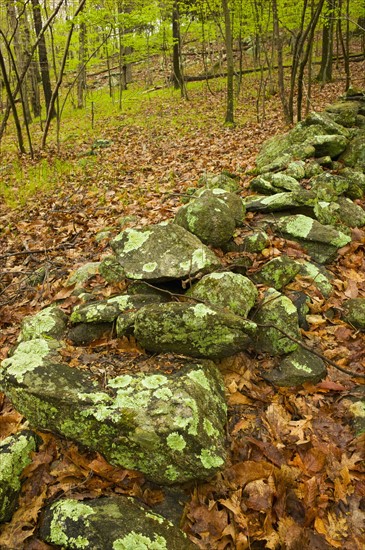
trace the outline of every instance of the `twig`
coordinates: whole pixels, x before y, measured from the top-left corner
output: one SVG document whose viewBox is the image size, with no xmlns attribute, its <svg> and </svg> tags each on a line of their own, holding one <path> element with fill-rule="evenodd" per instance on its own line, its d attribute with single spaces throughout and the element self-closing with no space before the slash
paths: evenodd
<svg viewBox="0 0 365 550">
<path fill-rule="evenodd" d="M 355 373 L 342 367 L 333 361 L 327 358 L 322 354 L 314 350 L 296 338 L 293 337 L 281 329 L 274 325 L 268 324 L 263 324 L 255 323 L 261 328 L 272 328 L 278 331 L 286 337 L 299 345 L 303 348 L 324 361 L 333 367 L 348 375 L 359 378 L 364 378 L 365 374 L 361 374 Z"/>
<path fill-rule="evenodd" d="M 67 248 L 71 248 L 75 245 L 71 244 L 64 244 L 58 246 L 49 248 L 41 249 L 35 249 L 8 253 L 3 255 L 0 255 L 0 259 L 17 256 L 24 255 L 29 255 L 33 254 L 46 253 L 52 251 L 54 251 Z"/>
</svg>

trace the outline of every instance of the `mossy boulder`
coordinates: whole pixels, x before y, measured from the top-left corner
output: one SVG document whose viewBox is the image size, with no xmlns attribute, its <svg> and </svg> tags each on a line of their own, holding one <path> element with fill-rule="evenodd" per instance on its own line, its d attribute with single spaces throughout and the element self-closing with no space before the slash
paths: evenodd
<svg viewBox="0 0 365 550">
<path fill-rule="evenodd" d="M 265 264 L 256 272 L 252 276 L 252 280 L 256 283 L 260 283 L 265 284 L 279 290 L 285 286 L 291 281 L 293 280 L 300 270 L 300 265 L 294 260 L 285 255 L 273 259 Z"/>
<path fill-rule="evenodd" d="M 356 126 L 356 118 L 360 107 L 359 102 L 355 101 L 341 101 L 331 105 L 326 108 L 326 112 L 328 112 L 336 123 L 344 127 L 349 128 Z"/>
<path fill-rule="evenodd" d="M 251 195 L 244 199 L 244 203 L 247 211 L 268 212 L 273 212 L 286 210 L 290 210 L 297 207 L 301 205 L 301 203 L 297 198 L 293 192 L 284 192 L 278 193 L 269 196 Z"/>
<path fill-rule="evenodd" d="M 322 128 L 322 133 L 329 135 L 338 135 L 343 136 L 347 138 L 351 138 L 351 131 L 334 121 L 333 116 L 327 112 L 310 112 L 302 123 L 303 127 L 313 126 Z"/>
<path fill-rule="evenodd" d="M 233 215 L 236 226 L 241 226 L 243 222 L 245 214 L 245 208 L 241 197 L 234 193 L 227 192 L 223 189 L 219 188 L 214 188 L 210 190 L 203 189 L 199 190 L 194 194 L 194 198 L 215 197 L 223 201 L 227 206 L 230 210 L 232 215 Z"/>
<path fill-rule="evenodd" d="M 315 215 L 318 221 L 323 224 L 329 224 L 335 226 L 339 224 L 349 227 L 363 227 L 365 224 L 365 211 L 358 205 L 354 203 L 348 197 L 338 197 L 337 202 L 330 202 L 320 201 L 315 205 L 314 210 Z"/>
<path fill-rule="evenodd" d="M 272 355 L 280 355 L 288 353 L 297 349 L 298 344 L 285 336 L 287 334 L 296 340 L 300 339 L 297 310 L 291 300 L 274 289 L 270 287 L 264 294 L 263 300 L 253 317 L 257 327 L 255 342 L 255 348 L 260 352 L 266 352 Z"/>
<path fill-rule="evenodd" d="M 75 346 L 86 345 L 98 340 L 112 338 L 114 331 L 113 323 L 109 322 L 95 323 L 80 323 L 74 326 L 70 327 L 67 333 L 67 339 L 71 341 Z"/>
<path fill-rule="evenodd" d="M 131 364 L 130 354 L 126 354 L 125 364 L 120 357 L 120 368 L 124 374 L 98 382 L 94 374 L 84 369 L 71 368 L 67 364 L 40 357 L 37 363 L 24 354 L 21 346 L 32 344 L 34 340 L 19 345 L 13 356 L 3 362 L 0 377 L 0 387 L 7 395 L 17 410 L 27 418 L 30 424 L 40 430 L 51 430 L 101 453 L 111 464 L 125 468 L 140 470 L 149 480 L 162 484 L 170 484 L 208 478 L 223 466 L 225 460 L 224 429 L 226 418 L 226 407 L 221 376 L 214 362 L 201 360 L 197 362 L 188 359 L 167 357 L 153 358 L 151 372 L 135 374 L 137 368 Z"/>
<path fill-rule="evenodd" d="M 360 297 L 358 298 L 350 299 L 344 302 L 343 307 L 343 319 L 348 323 L 356 328 L 360 330 L 365 331 L 365 298 Z"/>
<path fill-rule="evenodd" d="M 18 503 L 18 498 L 21 488 L 21 476 L 23 471 L 32 461 L 32 454 L 37 448 L 39 441 L 39 437 L 33 432 L 29 430 L 23 430 L 0 441 L 0 523 L 6 522 L 10 521 Z"/>
<path fill-rule="evenodd" d="M 260 252 L 266 248 L 270 244 L 270 239 L 265 231 L 257 231 L 244 237 L 243 246 L 243 250 L 250 253 L 255 253 Z"/>
<path fill-rule="evenodd" d="M 197 547 L 192 543 L 182 531 L 162 516 L 154 512 L 131 497 L 121 496 L 115 496 L 91 500 L 61 499 L 46 507 L 41 523 L 40 536 L 42 540 L 67 550 L 72 549 L 137 550 L 192 550 Z"/>
<path fill-rule="evenodd" d="M 341 154 L 340 160 L 348 167 L 354 168 L 356 170 L 363 173 L 365 172 L 365 130 L 362 129 L 357 132 L 356 136 L 352 139 L 348 146 L 342 155 Z"/>
<path fill-rule="evenodd" d="M 109 255 L 103 259 L 100 263 L 99 270 L 100 275 L 109 283 L 113 283 L 122 282 L 126 277 L 125 271 L 115 255 Z"/>
<path fill-rule="evenodd" d="M 292 177 L 298 181 L 306 177 L 306 165 L 304 161 L 294 161 L 289 163 L 284 173 L 288 176 Z"/>
<path fill-rule="evenodd" d="M 111 242 L 111 246 L 116 256 L 117 261 L 123 269 L 124 277 L 132 279 L 154 281 L 154 282 L 193 277 L 199 273 L 204 273 L 212 271 L 220 265 L 219 260 L 211 250 L 202 244 L 201 240 L 177 224 L 157 224 L 138 229 L 126 229 Z M 227 209 L 225 203 L 223 207 Z"/>
<path fill-rule="evenodd" d="M 88 262 L 71 272 L 66 282 L 66 286 L 74 285 L 77 287 L 83 286 L 85 282 L 86 282 L 99 273 L 100 262 Z"/>
<path fill-rule="evenodd" d="M 325 365 L 322 359 L 319 358 L 309 351 L 308 351 L 300 347 L 298 349 L 286 356 L 280 364 L 278 368 L 272 369 L 269 373 L 265 373 L 265 379 L 280 387 L 280 386 L 287 387 L 298 386 L 309 381 L 313 384 L 317 383 L 326 376 L 327 372 Z"/>
<path fill-rule="evenodd" d="M 274 231 L 280 235 L 290 239 L 298 241 L 314 260 L 321 264 L 331 261 L 336 255 L 338 249 L 346 245 L 351 241 L 351 237 L 336 229 L 329 225 L 323 225 L 316 220 L 299 214 L 290 216 L 283 216 L 276 220 L 272 226 Z"/>
<path fill-rule="evenodd" d="M 333 286 L 331 282 L 332 278 L 333 278 L 326 268 L 303 259 L 298 259 L 297 262 L 300 268 L 299 271 L 299 275 L 307 280 L 316 287 L 322 294 L 326 298 L 330 296 L 333 290 Z"/>
<path fill-rule="evenodd" d="M 24 341 L 41 338 L 45 336 L 53 338 L 61 339 L 65 333 L 68 317 L 61 309 L 56 306 L 51 306 L 42 310 L 34 315 L 25 317 L 22 322 L 21 329 L 19 337 L 19 341 Z"/>
<path fill-rule="evenodd" d="M 344 177 L 326 172 L 315 177 L 311 179 L 311 191 L 316 197 L 319 200 L 330 202 L 336 200 L 340 196 L 345 193 L 348 189 L 349 185 L 348 181 Z"/>
<path fill-rule="evenodd" d="M 237 180 L 237 179 L 232 177 L 225 173 L 217 174 L 207 172 L 207 173 L 201 176 L 198 181 L 198 185 L 204 187 L 208 189 L 220 188 L 228 192 L 235 193 L 241 189 Z"/>
<path fill-rule="evenodd" d="M 314 146 L 315 152 L 315 157 L 323 157 L 328 156 L 332 159 L 337 158 L 346 148 L 348 144 L 348 140 L 346 137 L 339 135 L 318 135 L 312 138 L 310 143 Z"/>
<path fill-rule="evenodd" d="M 242 275 L 230 272 L 219 272 L 210 274 L 203 277 L 199 282 L 195 284 L 187 291 L 186 295 L 190 297 L 196 298 L 210 304 L 228 308 L 234 313 L 246 318 L 248 313 L 253 306 L 257 297 L 257 291 L 255 285 L 246 277 Z"/>
<path fill-rule="evenodd" d="M 183 206 L 179 209 L 175 217 L 175 224 L 182 227 L 200 239 L 203 243 L 211 245 L 215 247 L 220 247 L 229 241 L 233 235 L 236 225 L 235 217 L 224 200 L 213 194 L 212 191 L 206 191 L 203 195 Z"/>
<path fill-rule="evenodd" d="M 348 183 L 348 189 L 346 192 L 346 196 L 353 200 L 360 199 L 364 198 L 365 194 L 365 174 L 359 171 L 354 170 L 351 168 L 347 167 L 342 169 L 339 173 L 339 175 L 345 178 Z"/>
<path fill-rule="evenodd" d="M 276 173 L 265 173 L 253 179 L 250 183 L 250 189 L 258 193 L 269 194 L 274 194 L 278 192 L 285 191 L 292 191 L 301 189 L 301 186 L 297 180 L 290 176 L 282 172 Z"/>
<path fill-rule="evenodd" d="M 170 352 L 197 357 L 206 357 L 215 359 L 233 355 L 239 351 L 247 348 L 256 329 L 255 324 L 223 309 L 203 304 L 173 303 L 145 306 L 138 311 L 135 318 L 135 336 L 139 344 L 149 351 L 158 352 Z"/>
</svg>

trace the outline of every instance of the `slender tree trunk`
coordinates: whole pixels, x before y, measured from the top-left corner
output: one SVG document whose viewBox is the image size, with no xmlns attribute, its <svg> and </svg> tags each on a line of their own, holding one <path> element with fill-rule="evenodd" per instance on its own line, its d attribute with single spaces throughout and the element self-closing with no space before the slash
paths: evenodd
<svg viewBox="0 0 365 550">
<path fill-rule="evenodd" d="M 46 44 L 44 34 L 41 34 L 42 26 L 41 8 L 39 0 L 31 0 L 33 9 L 33 13 L 34 25 L 37 37 L 41 37 L 38 43 L 38 51 L 40 68 L 43 88 L 47 111 L 47 117 L 54 118 L 56 114 L 54 107 L 54 101 L 52 105 L 51 104 L 52 92 L 49 67 Z"/>
<path fill-rule="evenodd" d="M 79 66 L 77 88 L 78 104 L 78 108 L 81 109 L 84 107 L 84 92 L 86 88 L 86 60 L 87 56 L 86 29 L 86 24 L 83 20 L 80 24 L 79 33 Z"/>
<path fill-rule="evenodd" d="M 231 16 L 229 7 L 228 0 L 222 0 L 222 7 L 224 16 L 225 30 L 225 39 L 227 62 L 227 90 L 225 124 L 234 124 L 234 89 L 233 84 L 234 70 L 234 66 L 232 42 L 232 37 Z"/>
<path fill-rule="evenodd" d="M 185 97 L 185 86 L 182 68 L 181 58 L 181 44 L 180 23 L 179 0 L 174 0 L 173 4 L 172 15 L 172 26 L 173 48 L 173 84 L 176 89 L 180 89 L 182 97 Z"/>
<path fill-rule="evenodd" d="M 332 80 L 333 52 L 334 23 L 335 19 L 336 0 L 327 0 L 327 14 L 323 25 L 322 38 L 322 46 L 321 65 L 317 79 L 324 84 Z"/>
<path fill-rule="evenodd" d="M 18 141 L 19 149 L 21 153 L 25 154 L 26 152 L 23 139 L 20 121 L 18 115 L 15 103 L 13 94 L 12 94 L 8 77 L 5 62 L 0 48 L 0 68 L 2 75 L 5 88 L 7 92 L 8 102 L 9 100 L 10 107 L 13 113 L 16 129 Z"/>
<path fill-rule="evenodd" d="M 285 118 L 288 123 L 292 122 L 292 118 L 290 115 L 288 103 L 286 98 L 286 94 L 284 76 L 283 57 L 282 40 L 280 36 L 279 19 L 278 15 L 278 11 L 277 0 L 273 0 L 272 4 L 273 12 L 273 32 L 277 47 L 278 71 L 278 82 L 279 92 Z"/>
</svg>

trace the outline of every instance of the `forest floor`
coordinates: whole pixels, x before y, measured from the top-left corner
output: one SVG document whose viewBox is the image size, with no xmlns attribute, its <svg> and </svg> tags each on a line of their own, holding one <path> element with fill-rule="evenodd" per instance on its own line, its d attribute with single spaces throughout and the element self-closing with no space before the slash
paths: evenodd
<svg viewBox="0 0 365 550">
<path fill-rule="evenodd" d="M 1 171 L 3 200 L 0 205 L 0 359 L 4 359 L 16 340 L 22 319 L 61 299 L 66 312 L 74 305 L 76 299 L 65 282 L 70 272 L 86 262 L 97 261 L 108 253 L 108 239 L 97 242 L 95 235 L 108 227 L 111 238 L 126 226 L 139 226 L 171 219 L 182 203 L 183 194 L 205 173 L 226 170 L 239 176 L 244 196 L 257 153 L 264 139 L 285 131 L 278 96 L 266 99 L 266 117 L 258 123 L 255 85 L 246 77 L 237 108 L 237 126 L 224 128 L 224 95 L 222 85 L 211 83 L 214 95 L 201 86 L 189 85 L 189 101 L 181 100 L 172 90 L 152 91 L 136 107 L 118 114 L 99 114 L 97 108 L 93 129 L 83 124 L 81 114 L 75 110 L 61 128 L 62 141 L 59 150 L 52 135 L 46 152 L 37 154 L 35 160 L 15 155 L 10 139 L 2 146 Z M 330 366 L 327 378 L 318 384 L 295 388 L 274 388 L 259 376 L 272 362 L 266 355 L 243 353 L 222 362 L 229 407 L 226 444 L 230 452 L 226 469 L 208 482 L 185 487 L 187 498 L 182 527 L 200 549 L 325 549 L 360 550 L 364 542 L 361 527 L 365 497 L 365 485 L 361 464 L 364 439 L 354 434 L 348 410 L 348 400 L 359 397 L 361 379 L 346 375 Z M 152 506 L 164 500 L 164 489 L 146 482 L 139 473 L 109 466 L 101 456 L 51 433 L 40 433 L 43 443 L 25 472 L 19 506 L 11 521 L 0 529 L 0 549 L 45 550 L 52 547 L 37 539 L 37 526 L 43 506 L 65 495 L 80 499 L 117 494 L 134 495 Z M 359 373 L 365 361 L 365 337 L 336 317 L 329 319 L 325 312 L 340 310 L 343 299 L 365 295 L 365 232 L 355 229 L 353 242 L 342 250 L 329 268 L 334 275 L 335 292 L 326 302 L 314 289 L 309 319 L 310 329 L 302 333 L 305 341 L 338 364 Z M 27 421 L 14 409 L 7 398 L 0 394 L 0 439 L 27 427 Z M 314 92 L 311 110 L 319 110 L 342 94 L 343 82 L 335 82 Z M 264 256 L 257 254 L 256 267 L 285 250 L 285 240 L 273 239 Z M 32 173 L 44 180 L 51 174 L 52 186 L 28 186 Z M 95 139 L 111 140 L 107 147 L 90 152 Z M 34 282 L 33 274 L 42 269 L 42 282 Z M 90 284 L 100 287 L 105 283 L 96 276 Z M 127 352 L 134 349 L 135 342 L 126 343 Z M 292 289 L 304 288 L 297 281 Z"/>
</svg>

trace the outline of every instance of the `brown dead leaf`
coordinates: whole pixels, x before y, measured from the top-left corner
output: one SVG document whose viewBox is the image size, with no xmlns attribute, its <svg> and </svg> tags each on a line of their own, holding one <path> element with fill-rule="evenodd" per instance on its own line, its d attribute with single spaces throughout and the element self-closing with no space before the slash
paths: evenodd
<svg viewBox="0 0 365 550">
<path fill-rule="evenodd" d="M 266 481 L 260 479 L 247 483 L 244 490 L 245 496 L 247 493 L 247 497 L 245 499 L 245 503 L 247 507 L 260 512 L 265 512 L 271 509 L 273 501 L 273 497 L 275 493 L 275 485 L 268 482 L 270 478 Z"/>
</svg>

